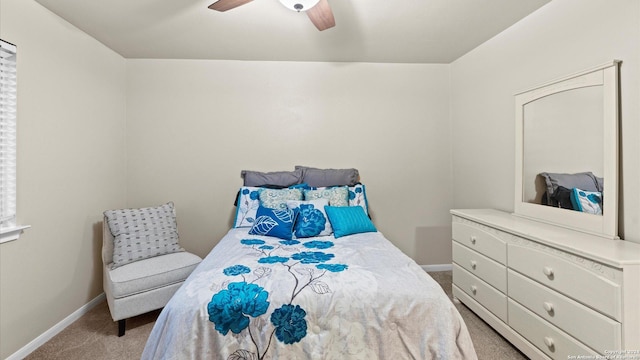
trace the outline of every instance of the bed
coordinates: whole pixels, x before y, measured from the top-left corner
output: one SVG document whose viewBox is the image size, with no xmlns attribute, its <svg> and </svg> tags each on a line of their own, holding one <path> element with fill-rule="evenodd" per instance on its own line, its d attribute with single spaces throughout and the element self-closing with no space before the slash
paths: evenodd
<svg viewBox="0 0 640 360">
<path fill-rule="evenodd" d="M 294 359 L 477 359 L 467 328 L 460 315 L 440 286 L 410 258 L 404 254 L 378 231 L 368 217 L 366 197 L 363 184 L 348 184 L 339 188 L 347 188 L 349 200 L 346 206 L 332 206 L 325 194 L 339 187 L 316 188 L 324 195 L 310 200 L 286 200 L 286 207 L 267 210 L 263 207 L 266 189 L 247 185 L 239 190 L 235 224 L 193 272 L 161 312 L 146 343 L 142 359 L 225 359 L 229 360 Z M 318 210 L 325 216 L 325 227 L 302 231 L 296 227 L 296 220 L 304 218 L 317 225 L 321 220 L 313 216 Z"/>
</svg>

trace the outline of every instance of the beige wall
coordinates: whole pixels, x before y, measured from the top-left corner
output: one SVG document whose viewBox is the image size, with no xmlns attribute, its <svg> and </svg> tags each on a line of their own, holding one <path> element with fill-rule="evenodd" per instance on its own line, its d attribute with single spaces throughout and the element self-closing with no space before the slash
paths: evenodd
<svg viewBox="0 0 640 360">
<path fill-rule="evenodd" d="M 616 59 L 622 60 L 621 73 L 621 155 L 622 179 L 620 232 L 623 238 L 640 243 L 640 140 L 640 34 L 640 2 L 636 0 L 601 1 L 597 0 L 555 0 L 451 64 L 451 109 L 453 156 L 454 206 L 458 208 L 490 207 L 512 211 L 514 199 L 514 95 L 517 91 Z"/>
<path fill-rule="evenodd" d="M 83 306 L 102 292 L 98 228 L 103 209 L 123 206 L 125 202 L 125 59 L 49 12 L 33 1 L 17 0 L 0 0 L 0 37 L 18 45 L 18 215 L 20 224 L 32 225 L 19 240 L 0 244 L 0 358 L 6 358 Z"/>
<path fill-rule="evenodd" d="M 369 64 L 171 60 L 126 60 L 30 0 L 0 0 L 0 38 L 19 44 L 19 222 L 32 225 L 18 241 L 0 244 L 0 358 L 8 357 L 102 292 L 98 227 L 103 209 L 127 206 L 146 206 L 174 200 L 184 247 L 204 256 L 231 226 L 234 196 L 241 183 L 239 173 L 243 168 L 266 171 L 293 169 L 296 164 L 324 167 L 357 167 L 367 188 L 374 222 L 397 246 L 421 264 L 439 264 L 450 261 L 449 207 L 490 207 L 513 210 L 513 93 L 532 85 L 613 59 L 622 59 L 623 227 L 625 238 L 640 242 L 640 157 L 639 85 L 640 4 L 635 0 L 556 0 L 450 65 Z"/>
<path fill-rule="evenodd" d="M 230 228 L 235 209 L 232 204 L 241 182 L 240 171 L 246 169 L 264 171 L 293 170 L 295 165 L 342 168 L 359 168 L 362 182 L 366 185 L 374 222 L 397 246 L 420 263 L 426 258 L 424 241 L 437 242 L 450 246 L 449 236 L 438 227 L 450 223 L 448 211 L 451 206 L 448 65 L 369 64 L 176 60 L 127 60 L 127 198 L 129 207 L 147 206 L 171 200 L 176 203 L 182 245 L 204 256 Z"/>
</svg>

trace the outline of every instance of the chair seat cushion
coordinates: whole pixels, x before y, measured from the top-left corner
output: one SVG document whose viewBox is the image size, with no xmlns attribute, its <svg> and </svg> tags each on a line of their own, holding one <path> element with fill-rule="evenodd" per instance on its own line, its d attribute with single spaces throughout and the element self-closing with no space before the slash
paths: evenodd
<svg viewBox="0 0 640 360">
<path fill-rule="evenodd" d="M 113 297 L 117 299 L 159 288 L 184 281 L 202 260 L 201 258 L 193 254 L 186 252 L 178 252 L 154 257 L 130 263 L 113 269 L 105 268 L 106 274 L 109 278 L 112 289 L 111 290 Z"/>
</svg>

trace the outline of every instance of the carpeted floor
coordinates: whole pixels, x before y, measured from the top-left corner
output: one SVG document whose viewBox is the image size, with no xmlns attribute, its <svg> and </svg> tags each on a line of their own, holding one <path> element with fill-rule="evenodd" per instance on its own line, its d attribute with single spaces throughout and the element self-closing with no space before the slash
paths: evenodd
<svg viewBox="0 0 640 360">
<path fill-rule="evenodd" d="M 106 360 L 139 359 L 142 353 L 147 338 L 159 313 L 156 311 L 136 317 L 127 320 L 127 327 L 125 336 L 118 338 L 117 333 L 117 324 L 111 320 L 107 305 L 105 300 L 31 354 L 25 359 L 30 360 L 44 359 L 51 360 L 59 359 L 64 360 L 86 359 L 99 360 Z M 456 305 L 468 328 L 474 343 L 479 359 L 506 360 L 528 359 L 461 303 Z M 451 271 L 435 272 L 430 274 L 444 289 L 451 299 Z"/>
<path fill-rule="evenodd" d="M 474 344 L 479 360 L 491 359 L 494 360 L 526 360 L 528 358 L 506 340 L 464 305 L 459 302 L 456 306 L 467 326 Z M 445 271 L 443 272 L 431 272 L 429 273 L 443 288 L 451 300 L 452 298 L 452 271 Z"/>
</svg>

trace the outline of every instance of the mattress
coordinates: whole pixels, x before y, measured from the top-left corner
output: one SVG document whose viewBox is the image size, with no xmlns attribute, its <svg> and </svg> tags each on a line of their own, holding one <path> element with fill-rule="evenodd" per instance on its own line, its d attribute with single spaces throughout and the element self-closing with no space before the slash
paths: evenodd
<svg viewBox="0 0 640 360">
<path fill-rule="evenodd" d="M 276 237 L 248 235 L 248 228 L 233 228 L 227 233 L 189 277 L 159 315 L 144 349 L 142 359 L 225 359 L 229 360 L 290 359 L 477 359 L 466 325 L 457 310 L 439 285 L 411 259 L 403 253 L 379 232 L 363 233 L 336 238 L 329 236 L 285 241 Z"/>
</svg>

